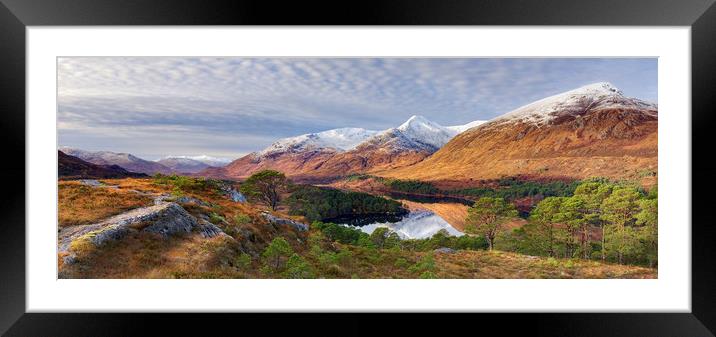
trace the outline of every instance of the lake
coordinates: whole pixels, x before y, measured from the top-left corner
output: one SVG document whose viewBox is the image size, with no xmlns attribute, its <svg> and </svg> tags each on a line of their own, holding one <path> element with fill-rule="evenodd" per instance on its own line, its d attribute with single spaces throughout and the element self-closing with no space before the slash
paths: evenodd
<svg viewBox="0 0 716 337">
<path fill-rule="evenodd" d="M 449 234 L 456 236 L 460 236 L 464 234 L 457 230 L 441 217 L 429 210 L 412 210 L 406 215 L 401 216 L 393 215 L 376 216 L 374 215 L 361 217 L 361 216 L 338 218 L 327 221 L 357 228 L 366 233 L 370 234 L 377 228 L 386 227 L 394 231 L 403 239 L 416 239 L 429 238 L 439 231 L 443 229 L 447 230 Z"/>
</svg>

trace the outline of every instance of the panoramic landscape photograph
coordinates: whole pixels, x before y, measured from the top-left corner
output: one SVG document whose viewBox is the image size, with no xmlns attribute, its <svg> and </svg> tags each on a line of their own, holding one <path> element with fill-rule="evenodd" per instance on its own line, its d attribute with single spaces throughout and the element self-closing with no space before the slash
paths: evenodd
<svg viewBox="0 0 716 337">
<path fill-rule="evenodd" d="M 61 57 L 57 59 L 57 277 L 63 279 L 658 279 L 658 58 L 542 58 L 118 57 Z"/>
</svg>

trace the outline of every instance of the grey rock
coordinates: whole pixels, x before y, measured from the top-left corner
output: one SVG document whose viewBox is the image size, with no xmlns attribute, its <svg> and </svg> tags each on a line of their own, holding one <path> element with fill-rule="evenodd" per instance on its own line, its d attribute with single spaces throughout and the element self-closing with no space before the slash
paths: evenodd
<svg viewBox="0 0 716 337">
<path fill-rule="evenodd" d="M 197 229 L 202 236 L 202 237 L 207 238 L 211 238 L 220 235 L 227 235 L 217 226 L 209 222 L 204 220 L 200 220 Z"/>
<path fill-rule="evenodd" d="M 102 186 L 102 183 L 97 180 L 91 179 L 83 179 L 79 181 L 81 182 L 80 183 L 87 186 L 97 187 Z"/>
<path fill-rule="evenodd" d="M 275 216 L 265 211 L 260 213 L 267 221 L 273 224 L 283 225 L 287 225 L 291 226 L 300 231 L 308 231 L 308 225 L 291 219 L 288 219 Z"/>
<path fill-rule="evenodd" d="M 210 204 L 202 200 L 192 197 L 187 196 L 183 196 L 176 199 L 175 198 L 175 202 L 180 203 L 190 203 L 208 207 L 210 206 Z"/>
<path fill-rule="evenodd" d="M 77 258 L 74 254 L 70 254 L 63 257 L 63 262 L 65 265 L 69 265 L 73 264 L 77 262 Z"/>
<path fill-rule="evenodd" d="M 233 186 L 224 184 L 226 185 L 221 185 L 221 189 L 227 197 L 228 197 L 234 202 L 238 202 L 243 203 L 247 202 L 247 198 L 241 193 L 234 188 Z"/>
<path fill-rule="evenodd" d="M 198 225 L 196 218 L 192 216 L 182 207 L 174 203 L 168 203 L 166 208 L 143 220 L 151 222 L 150 225 L 142 229 L 144 231 L 161 234 L 165 236 L 191 232 L 193 228 Z"/>
<path fill-rule="evenodd" d="M 59 252 L 69 252 L 71 243 L 75 240 L 85 238 L 95 245 L 100 246 L 110 241 L 121 239 L 132 231 L 140 230 L 155 233 L 166 236 L 191 232 L 193 228 L 197 226 L 197 220 L 179 205 L 175 203 L 162 202 L 156 205 L 135 209 L 109 218 L 96 224 L 67 227 L 60 229 L 58 246 Z"/>
<path fill-rule="evenodd" d="M 238 190 L 232 188 L 232 189 L 227 192 L 227 194 L 232 201 L 236 202 L 243 203 L 247 202 L 247 198 L 241 193 L 237 191 Z"/>
<path fill-rule="evenodd" d="M 436 254 L 437 253 L 452 254 L 456 252 L 457 251 L 451 248 L 446 247 L 442 247 L 440 248 L 435 249 Z"/>
</svg>

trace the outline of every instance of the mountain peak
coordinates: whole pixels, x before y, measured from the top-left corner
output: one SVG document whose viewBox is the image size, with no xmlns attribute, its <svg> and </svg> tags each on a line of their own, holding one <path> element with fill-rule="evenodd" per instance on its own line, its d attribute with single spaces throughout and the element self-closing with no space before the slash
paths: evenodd
<svg viewBox="0 0 716 337">
<path fill-rule="evenodd" d="M 332 149 L 340 152 L 351 150 L 370 137 L 377 133 L 377 131 L 347 127 L 300 135 L 298 136 L 279 139 L 268 147 L 258 153 L 259 156 L 287 152 L 298 152 L 308 150 Z"/>
<path fill-rule="evenodd" d="M 405 122 L 398 127 L 398 129 L 402 130 L 406 130 L 414 126 L 419 125 L 425 125 L 432 126 L 437 124 L 433 122 L 422 116 L 418 115 L 413 115 Z"/>
<path fill-rule="evenodd" d="M 646 110 L 652 110 L 656 111 L 656 105 L 651 103 L 634 98 L 625 97 L 620 90 L 608 82 L 597 82 L 545 98 L 523 106 L 512 111 L 495 119 L 495 121 L 518 120 L 538 124 L 542 124 L 548 122 L 558 116 L 583 114 L 590 110 L 595 110 L 611 108 Z"/>
<path fill-rule="evenodd" d="M 623 93 L 615 86 L 608 82 L 598 82 L 596 83 L 592 83 L 564 93 L 565 94 L 570 93 L 574 94 L 591 95 L 623 95 Z"/>
</svg>

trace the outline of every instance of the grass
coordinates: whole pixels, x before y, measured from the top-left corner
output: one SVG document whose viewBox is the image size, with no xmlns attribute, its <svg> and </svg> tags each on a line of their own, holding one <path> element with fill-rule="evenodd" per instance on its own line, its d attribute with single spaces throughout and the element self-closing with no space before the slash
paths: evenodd
<svg viewBox="0 0 716 337">
<path fill-rule="evenodd" d="M 94 223 L 109 217 L 132 209 L 151 205 L 152 201 L 149 197 L 137 194 L 130 191 L 105 187 L 94 187 L 86 186 L 74 181 L 62 181 L 58 183 L 58 219 L 60 227 L 76 225 L 82 225 Z"/>
<path fill-rule="evenodd" d="M 143 232 L 134 232 L 120 241 L 109 243 L 100 247 L 93 247 L 82 251 L 76 264 L 62 266 L 62 274 L 67 278 L 171 278 L 180 277 L 201 278 L 209 273 L 216 277 L 233 277 L 239 274 L 236 269 L 229 265 L 228 261 L 236 259 L 237 251 L 233 243 L 224 237 L 217 237 L 206 240 L 197 234 L 162 239 L 155 234 Z"/>
</svg>

